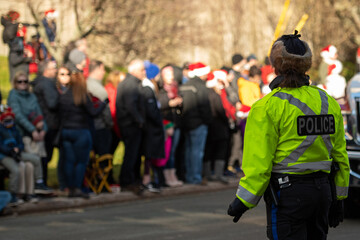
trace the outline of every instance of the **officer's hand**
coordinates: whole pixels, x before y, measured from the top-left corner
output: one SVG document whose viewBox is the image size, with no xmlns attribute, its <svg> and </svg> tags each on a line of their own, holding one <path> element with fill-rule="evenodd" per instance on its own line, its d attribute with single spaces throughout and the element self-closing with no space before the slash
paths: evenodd
<svg viewBox="0 0 360 240">
<path fill-rule="evenodd" d="M 343 222 L 344 216 L 344 204 L 343 200 L 336 200 L 338 201 L 334 201 L 331 206 L 329 212 L 328 221 L 329 219 L 329 227 L 335 228 L 341 223 L 339 222 Z"/>
<path fill-rule="evenodd" d="M 235 217 L 233 218 L 233 222 L 235 223 L 238 222 L 238 221 L 243 214 L 244 212 L 248 210 L 248 207 L 247 207 L 236 197 L 233 201 L 229 206 L 228 211 L 228 215 Z"/>
</svg>

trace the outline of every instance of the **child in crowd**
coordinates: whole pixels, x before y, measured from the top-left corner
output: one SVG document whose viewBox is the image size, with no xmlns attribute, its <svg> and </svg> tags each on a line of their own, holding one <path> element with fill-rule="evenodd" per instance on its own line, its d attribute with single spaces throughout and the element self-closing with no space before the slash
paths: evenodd
<svg viewBox="0 0 360 240">
<path fill-rule="evenodd" d="M 34 197 L 33 193 L 40 194 L 47 194 L 52 192 L 52 190 L 46 187 L 43 182 L 42 173 L 41 161 L 39 157 L 33 154 L 24 152 L 24 145 L 20 134 L 15 125 L 15 116 L 10 107 L 2 105 L 0 107 L 0 164 L 4 166 L 10 173 L 9 190 L 12 196 L 11 203 L 15 205 L 22 203 L 21 199 L 18 199 L 16 195 L 19 191 L 20 185 L 24 191 L 26 200 L 30 200 Z M 23 170 L 28 163 L 33 164 L 35 179 L 35 187 L 29 190 L 29 186 L 34 179 L 27 180 L 24 186 L 19 183 L 26 175 L 21 177 L 20 174 Z"/>
<path fill-rule="evenodd" d="M 44 140 L 38 141 L 34 140 L 32 137 L 28 136 L 24 136 L 23 139 L 25 152 L 35 154 L 40 157 L 42 158 L 47 156 L 46 153 L 45 147 Z M 35 112 L 31 112 L 28 117 L 29 121 L 36 127 L 36 131 L 37 131 L 40 137 L 40 139 L 44 139 L 45 135 L 44 127 L 44 123 L 43 116 Z"/>
<path fill-rule="evenodd" d="M 21 137 L 19 133 L 15 128 L 14 117 L 15 117 L 10 108 L 6 108 L 1 104 L 0 127 L 0 164 L 6 168 L 9 172 L 9 190 L 11 194 L 10 206 L 15 206 L 23 203 L 23 200 L 17 198 L 17 194 L 19 189 L 19 183 L 20 169 L 19 163 L 20 159 L 19 157 L 21 150 L 23 147 Z"/>
</svg>

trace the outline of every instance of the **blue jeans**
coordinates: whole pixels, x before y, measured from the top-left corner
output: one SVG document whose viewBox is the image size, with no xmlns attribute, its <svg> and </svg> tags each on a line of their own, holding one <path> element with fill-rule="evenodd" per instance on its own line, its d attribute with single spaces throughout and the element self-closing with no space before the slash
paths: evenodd
<svg viewBox="0 0 360 240">
<path fill-rule="evenodd" d="M 170 154 L 168 161 L 165 166 L 165 169 L 171 169 L 175 168 L 175 157 L 176 151 L 180 138 L 181 132 L 180 128 L 175 128 L 174 131 L 174 133 L 172 137 L 172 144 Z"/>
<path fill-rule="evenodd" d="M 10 202 L 11 198 L 11 194 L 9 192 L 5 191 L 0 191 L 0 213 L 2 209 Z"/>
<path fill-rule="evenodd" d="M 198 127 L 190 131 L 185 132 L 185 161 L 186 175 L 185 173 L 186 182 L 192 184 L 200 184 L 202 180 L 202 165 L 204 153 L 205 146 L 208 130 L 207 125 L 201 125 Z"/>
<path fill-rule="evenodd" d="M 66 182 L 67 186 L 71 189 L 77 188 L 81 188 L 89 159 L 89 155 L 92 148 L 92 140 L 90 131 L 87 129 L 63 129 L 61 137 L 62 141 L 62 148 L 64 160 L 64 165 Z"/>
</svg>

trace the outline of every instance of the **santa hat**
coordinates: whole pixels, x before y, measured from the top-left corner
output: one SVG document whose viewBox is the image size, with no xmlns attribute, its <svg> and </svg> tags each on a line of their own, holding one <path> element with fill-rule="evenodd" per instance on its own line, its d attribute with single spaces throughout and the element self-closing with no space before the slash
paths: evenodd
<svg viewBox="0 0 360 240">
<path fill-rule="evenodd" d="M 218 82 L 213 73 L 214 72 L 211 72 L 207 74 L 207 78 L 206 85 L 207 88 L 212 88 L 216 87 Z"/>
<path fill-rule="evenodd" d="M 248 116 L 250 111 L 251 107 L 246 105 L 241 105 L 240 109 L 236 112 L 236 116 L 239 118 L 244 118 Z"/>
<path fill-rule="evenodd" d="M 1 105 L 2 110 L 1 108 L 0 119 L 0 121 L 3 121 L 5 118 L 9 116 L 13 118 L 14 120 L 15 118 L 15 117 L 14 113 L 13 113 L 11 108 L 7 106 L 4 107 L 4 105 Z"/>
<path fill-rule="evenodd" d="M 227 72 L 224 70 L 214 70 L 213 73 L 215 78 L 225 81 L 227 77 Z"/>
<path fill-rule="evenodd" d="M 331 58 L 335 58 L 336 52 L 337 54 L 337 49 L 336 47 L 332 45 L 330 45 L 326 46 L 326 47 L 322 49 L 320 54 L 322 58 L 327 59 Z"/>
<path fill-rule="evenodd" d="M 50 9 L 46 11 L 45 12 L 45 17 L 50 19 L 54 19 L 58 17 L 59 14 L 57 13 L 59 12 L 54 9 Z"/>
<path fill-rule="evenodd" d="M 360 46 L 357 50 L 357 52 L 356 59 L 358 64 L 360 64 Z"/>
<path fill-rule="evenodd" d="M 208 75 L 208 79 L 207 80 L 206 85 L 208 88 L 212 88 L 217 86 L 219 80 L 226 81 L 227 73 L 225 70 L 214 70 L 214 71 L 209 73 Z"/>
<path fill-rule="evenodd" d="M 334 64 L 329 65 L 328 68 L 328 75 L 335 74 L 340 74 L 341 70 L 342 72 L 343 67 L 342 63 L 338 60 L 334 61 Z"/>
<path fill-rule="evenodd" d="M 207 66 L 204 64 L 200 62 L 196 62 L 198 63 L 193 63 L 189 65 L 189 71 L 188 75 L 191 79 L 192 78 L 196 76 L 198 77 L 206 75 L 211 71 L 209 66 Z"/>
</svg>

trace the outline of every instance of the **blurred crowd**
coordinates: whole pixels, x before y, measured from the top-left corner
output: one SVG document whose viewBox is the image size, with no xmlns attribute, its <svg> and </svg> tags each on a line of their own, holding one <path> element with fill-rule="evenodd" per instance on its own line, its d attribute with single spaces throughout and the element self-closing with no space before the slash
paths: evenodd
<svg viewBox="0 0 360 240">
<path fill-rule="evenodd" d="M 118 180 L 111 173 L 108 181 L 110 185 L 120 185 L 122 191 L 131 191 L 139 194 L 144 191 L 159 193 L 163 187 L 182 187 L 184 183 L 206 185 L 208 181 L 217 181 L 228 185 L 229 177 L 241 175 L 242 148 L 247 116 L 253 104 L 273 89 L 272 81 L 277 77 L 267 57 L 262 62 L 253 54 L 246 57 L 236 52 L 231 59 L 232 65 L 214 69 L 201 62 L 185 62 L 181 67 L 170 63 L 161 67 L 147 60 L 135 59 L 127 66 L 127 72 L 112 70 L 106 72 L 104 62 L 88 58 L 86 38 L 82 38 L 69 45 L 63 60 L 64 64 L 60 66 L 49 53 L 38 35 L 31 36 L 31 42 L 26 42 L 26 27 L 38 27 L 18 22 L 19 12 L 10 11 L 0 19 L 4 27 L 3 40 L 9 47 L 9 69 L 12 88 L 5 103 L 0 106 L 0 166 L 2 170 L 1 188 L 5 189 L 2 178 L 9 177 L 6 191 L 1 191 L 1 208 L 8 203 L 15 206 L 25 201 L 37 202 L 39 194 L 53 194 L 54 190 L 47 186 L 48 164 L 52 157 L 54 148 L 59 148 L 57 175 L 60 190 L 69 197 L 89 198 L 89 189 L 84 178 L 92 155 L 114 154 L 120 142 L 124 142 L 125 150 Z M 323 59 L 319 71 L 320 80 L 312 83 L 324 89 L 341 104 L 346 105 L 345 96 L 346 81 L 340 74 L 343 66 L 337 58 L 337 48 L 331 45 L 324 48 L 321 53 Z M 57 12 L 53 9 L 44 12 L 43 22 L 50 46 L 55 47 Z M 34 80 L 30 81 L 29 74 L 37 74 Z"/>
</svg>

